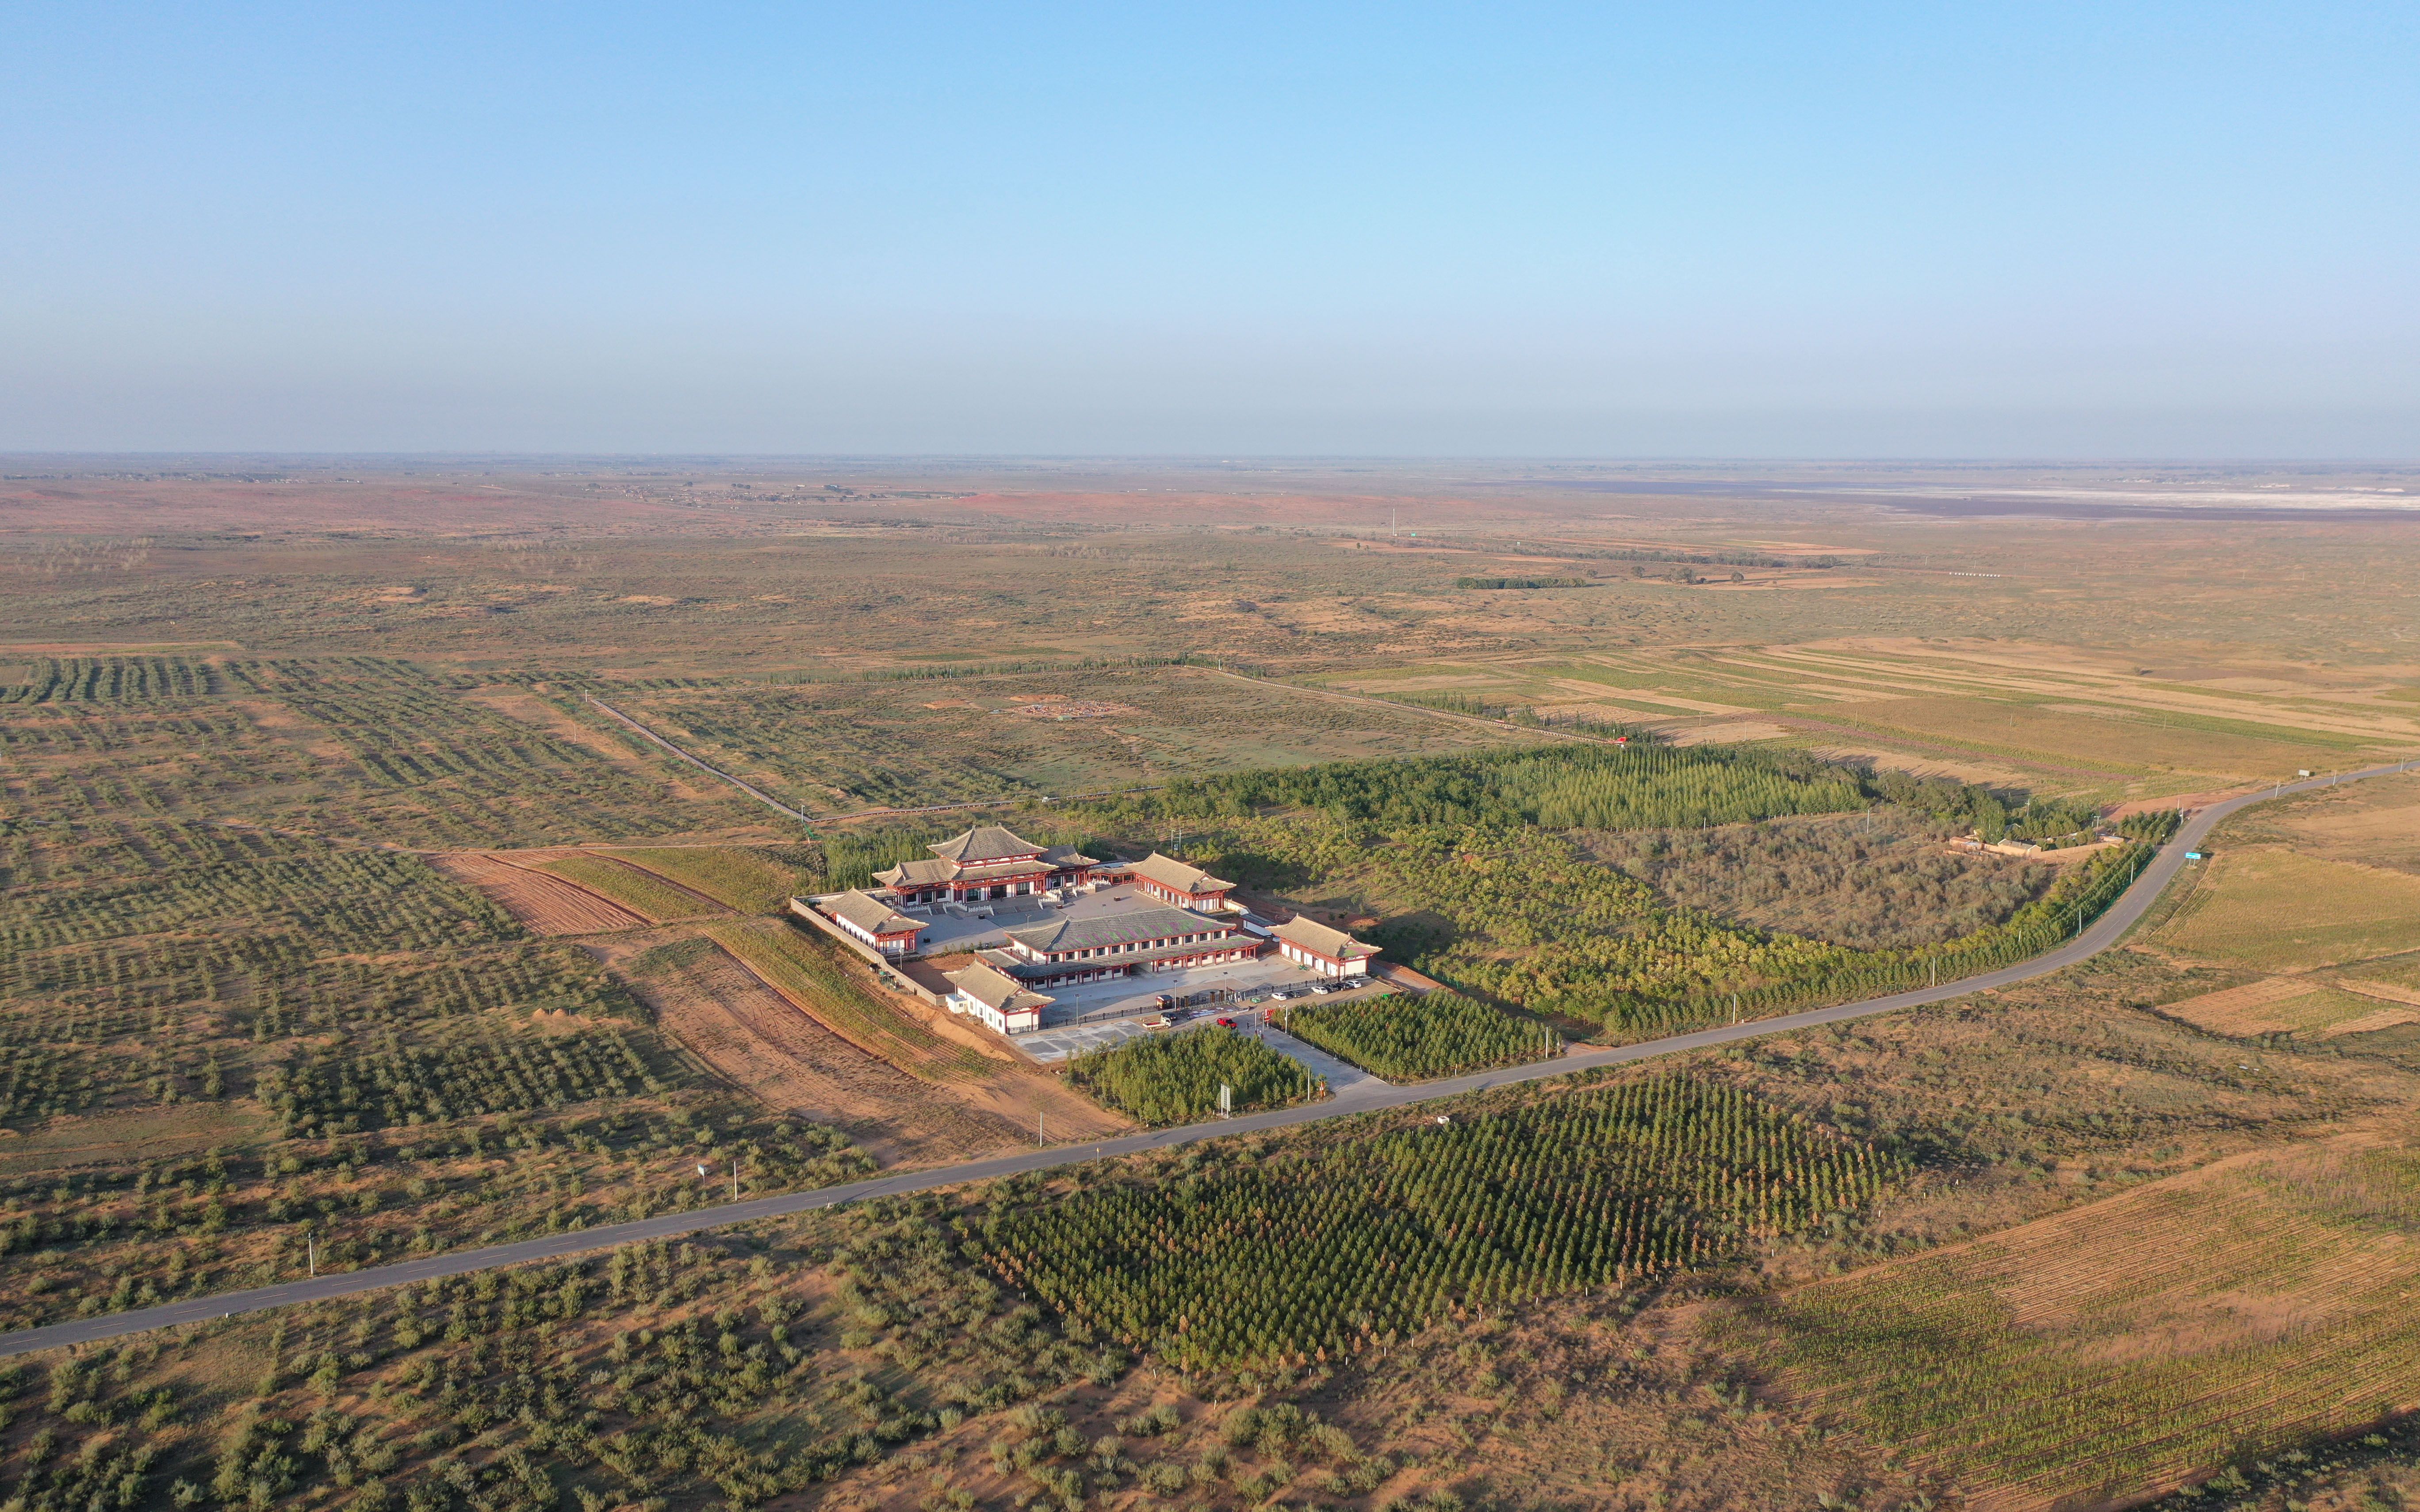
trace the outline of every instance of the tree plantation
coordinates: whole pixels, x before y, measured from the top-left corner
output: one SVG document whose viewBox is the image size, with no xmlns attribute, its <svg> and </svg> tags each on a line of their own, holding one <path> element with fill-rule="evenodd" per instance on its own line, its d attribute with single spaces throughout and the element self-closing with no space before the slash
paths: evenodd
<svg viewBox="0 0 2420 1512">
<path fill-rule="evenodd" d="M 1621 1286 L 1734 1252 L 1750 1238 L 1788 1233 L 1864 1203 L 1899 1172 L 1891 1156 L 1807 1124 L 1738 1091 L 1684 1076 L 1660 1076 L 1544 1100 L 1512 1112 L 1413 1122 L 1236 1168 L 1208 1168 L 1162 1185 L 1109 1185 L 1052 1205 L 1001 1213 L 985 1231 L 985 1250 L 1002 1275 L 1085 1325 L 1190 1365 L 1216 1367 L 1327 1359 L 1394 1341 L 1444 1318 L 1585 1288 Z"/>
<path fill-rule="evenodd" d="M 1525 1063 L 1554 1053 L 1554 1031 L 1541 1024 L 1514 1019 L 1495 1009 L 1450 992 L 1435 992 L 1414 997 L 1386 997 L 1287 1008 L 1279 1012 L 1278 1021 L 1286 1031 L 1388 1081 L 1421 1080 L 1486 1068 Z"/>
</svg>

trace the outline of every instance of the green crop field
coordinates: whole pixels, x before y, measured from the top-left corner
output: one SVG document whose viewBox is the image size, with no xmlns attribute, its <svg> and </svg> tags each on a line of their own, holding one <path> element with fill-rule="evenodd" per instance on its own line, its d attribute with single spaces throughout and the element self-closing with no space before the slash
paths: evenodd
<svg viewBox="0 0 2420 1512">
<path fill-rule="evenodd" d="M 1075 1057 L 1065 1066 L 1070 1084 L 1104 1104 L 1148 1125 L 1162 1126 L 1198 1121 L 1218 1114 L 1219 1086 L 1230 1087 L 1233 1112 L 1293 1104 L 1319 1097 L 1325 1089 L 1295 1061 L 1240 1033 L 1216 1026 L 1138 1039 Z"/>
<path fill-rule="evenodd" d="M 1492 1067 L 1527 1063 L 1554 1054 L 1554 1031 L 1543 1026 L 1515 1019 L 1498 1010 L 1449 992 L 1436 992 L 1419 996 L 1390 995 L 1335 1004 L 1285 1008 L 1277 1021 L 1288 1032 L 1389 1082 L 1421 1080 Z"/>
<path fill-rule="evenodd" d="M 1820 1131 L 1735 1090 L 1671 1075 L 1545 1100 L 1523 1109 L 1328 1141 L 1249 1168 L 1150 1186 L 1118 1186 L 998 1218 L 984 1242 L 1001 1273 L 1087 1325 L 1181 1362 L 1209 1366 L 1331 1357 L 1392 1341 L 1450 1315 L 1636 1280 L 1731 1252 L 1749 1236 L 1783 1234 L 1869 1199 L 1899 1167 L 1870 1148 Z"/>
</svg>

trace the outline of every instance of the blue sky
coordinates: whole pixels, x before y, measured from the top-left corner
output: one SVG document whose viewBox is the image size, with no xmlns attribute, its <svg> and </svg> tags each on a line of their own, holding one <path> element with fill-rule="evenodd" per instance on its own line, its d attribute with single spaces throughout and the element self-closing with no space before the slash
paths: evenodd
<svg viewBox="0 0 2420 1512">
<path fill-rule="evenodd" d="M 2415 456 L 2420 430 L 2420 7 L 2394 6 L 939 7 L 16 7 L 0 23 L 0 448 L 1416 455 Z"/>
</svg>

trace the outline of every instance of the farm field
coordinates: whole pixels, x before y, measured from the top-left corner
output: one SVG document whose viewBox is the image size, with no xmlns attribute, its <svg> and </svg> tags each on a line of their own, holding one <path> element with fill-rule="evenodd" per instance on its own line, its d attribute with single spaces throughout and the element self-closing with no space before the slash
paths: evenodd
<svg viewBox="0 0 2420 1512">
<path fill-rule="evenodd" d="M 808 879 L 799 867 L 762 852 L 730 847 L 690 846 L 626 849 L 609 852 L 616 858 L 653 872 L 676 885 L 702 893 L 736 912 L 756 914 L 780 911 L 789 898 L 805 888 Z"/>
<path fill-rule="evenodd" d="M 2248 985 L 2166 1005 L 2165 1012 L 2212 1032 L 2236 1037 L 2285 1033 L 2315 1035 L 2323 1038 L 2392 1026 L 2420 1019 L 2420 1012 L 2349 989 L 2339 989 L 2315 978 L 2267 978 Z"/>
<path fill-rule="evenodd" d="M 2420 949 L 2420 876 L 2305 856 L 2282 847 L 2257 846 L 2216 851 L 2190 898 L 2149 939 L 2195 957 L 2235 962 L 2262 970 L 2309 970 Z"/>
<path fill-rule="evenodd" d="M 1956 1480 L 1980 1512 L 2052 1506 L 2169 1489 L 2236 1458 L 2266 1458 L 2313 1436 L 2351 1433 L 2420 1403 L 2420 1379 L 2405 1297 L 2420 1273 L 2411 1232 L 2420 1217 L 2420 1155 L 2401 1145 L 2352 1134 L 2312 1148 L 2243 1156 L 1945 1252 L 1802 1288 L 1752 1310 L 1747 1327 L 1772 1350 L 1771 1386 L 1807 1409 L 1849 1422 Z"/>
<path fill-rule="evenodd" d="M 1189 775 L 1346 757 L 1425 754 L 1497 745 L 1517 736 L 1364 704 L 1342 703 L 1190 667 L 1078 670 L 1059 673 L 979 675 L 981 662 L 969 669 L 937 667 L 871 681 L 827 681 L 767 688 L 674 689 L 625 697 L 618 705 L 704 758 L 809 812 L 841 812 L 976 799 L 1116 791 Z M 1113 707 L 1101 717 L 1063 721 L 1044 713 L 1059 702 Z"/>
<path fill-rule="evenodd" d="M 716 900 L 647 869 L 612 856 L 574 853 L 528 858 L 543 871 L 612 900 L 651 922 L 659 923 L 690 918 L 720 915 L 729 911 Z"/>
<path fill-rule="evenodd" d="M 1858 639 L 1700 651 L 1602 653 L 1572 660 L 1534 656 L 1436 663 L 1323 676 L 1323 685 L 1417 699 L 1441 694 L 1536 710 L 1542 715 L 1630 720 L 1685 737 L 1697 726 L 1730 728 L 1754 716 L 1775 738 L 1867 739 L 1940 759 L 1999 760 L 2116 797 L 2184 791 L 2198 775 L 2259 780 L 2297 770 L 2350 767 L 2420 743 L 2420 721 L 2410 708 L 2381 698 L 2393 685 L 2355 682 L 2316 669 L 2195 667 L 2166 673 L 2128 657 L 2055 645 Z"/>
<path fill-rule="evenodd" d="M 279 464 L 241 478 L 46 460 L 0 490 L 0 1327 L 74 1316 L 584 1225 L 759 1194 L 980 1154 L 1188 1115 L 1209 1066 L 1137 1075 L 1120 1114 L 901 995 L 779 917 L 788 895 L 847 884 L 981 818 L 1122 856 L 1157 845 L 1373 940 L 1470 998 L 1332 1038 L 1404 1077 L 1527 1056 L 1530 1026 L 1628 1039 L 1910 981 L 1932 961 L 2025 953 L 2111 877 L 1940 849 L 1972 824 L 2055 820 L 2420 751 L 2420 667 L 2406 643 L 2411 525 L 2375 512 L 2064 517 L 1958 513 L 1825 468 L 1767 493 L 1638 491 L 1636 469 L 607 463 L 411 471 Z M 546 1503 L 689 1512 L 752 1500 L 834 1512 L 1051 1505 L 1652 1508 L 2019 1505 L 2056 1483 L 2118 1497 L 2214 1475 L 2195 1504 L 2353 1506 L 2406 1439 L 2327 1406 L 2328 1370 L 2354 1407 L 2412 1351 L 2377 1303 L 2405 1224 L 2392 1123 L 2420 1097 L 2420 948 L 2402 888 L 2420 873 L 2420 777 L 2247 813 L 2125 949 L 2042 983 L 1833 1030 L 1781 1035 L 1590 1085 L 1461 1099 L 1434 1121 L 1213 1142 L 1181 1152 L 27 1361 L 0 1386 L 0 1502 L 313 1506 L 365 1512 Z M 2200 1369 L 2229 1393 L 2268 1371 L 2242 1451 L 2172 1412 L 2180 1439 L 2046 1452 L 2062 1381 L 2102 1406 Z M 813 813 L 996 796 L 1001 810 L 799 826 L 628 735 L 594 695 Z M 1778 1379 L 1779 1335 L 1717 1331 L 1741 1295 L 1792 1307 L 1871 1288 Z M 1905 1299 L 1975 1332 L 1971 1379 L 1885 1368 Z M 1449 714 L 1486 707 L 1675 743 L 1617 753 Z M 1924 1416 L 1990 1376 L 2018 1407 L 1970 1426 Z M 2134 1291 L 2088 1267 L 2180 1231 L 2216 1239 L 2144 1254 Z M 1020 1235 L 1023 1289 L 982 1257 Z"/>
<path fill-rule="evenodd" d="M 444 874 L 479 890 L 532 932 L 548 936 L 584 935 L 643 927 L 652 920 L 615 901 L 567 880 L 492 856 L 470 852 L 431 856 L 429 864 Z"/>
</svg>

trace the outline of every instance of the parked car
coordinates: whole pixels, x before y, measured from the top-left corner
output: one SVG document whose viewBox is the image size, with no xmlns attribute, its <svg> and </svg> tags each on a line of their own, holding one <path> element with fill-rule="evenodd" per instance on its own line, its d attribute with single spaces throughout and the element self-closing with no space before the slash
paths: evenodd
<svg viewBox="0 0 2420 1512">
<path fill-rule="evenodd" d="M 1217 1026 L 1231 1028 L 1236 1027 L 1235 1021 L 1231 1017 L 1220 1017 L 1216 1021 Z"/>
<path fill-rule="evenodd" d="M 1340 982 L 1325 980 L 1313 985 L 1311 989 L 1312 993 L 1324 995 L 1341 990 L 1343 985 Z"/>
</svg>

